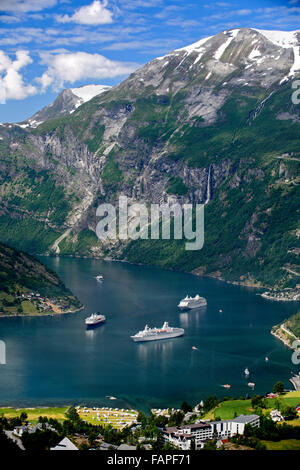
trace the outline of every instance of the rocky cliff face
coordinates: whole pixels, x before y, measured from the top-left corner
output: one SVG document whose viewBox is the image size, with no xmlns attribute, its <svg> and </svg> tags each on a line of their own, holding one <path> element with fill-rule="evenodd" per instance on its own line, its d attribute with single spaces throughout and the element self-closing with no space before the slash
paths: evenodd
<svg viewBox="0 0 300 470">
<path fill-rule="evenodd" d="M 299 119 L 299 108 L 293 104 L 291 82 L 300 70 L 299 47 L 299 32 L 277 33 L 248 29 L 239 29 L 222 32 L 148 63 L 119 85 L 93 98 L 68 115 L 46 121 L 35 129 L 6 126 L 0 127 L 2 198 L 3 205 L 0 218 L 0 235 L 19 246 L 36 251 L 54 251 L 67 254 L 119 256 L 132 261 L 158 264 L 169 267 L 224 277 L 233 281 L 274 285 L 288 285 L 296 282 L 295 277 L 285 269 L 286 265 L 296 265 L 295 250 L 299 244 Z M 125 246 L 118 243 L 102 245 L 95 235 L 97 205 L 104 201 L 115 202 L 120 194 L 125 194 L 133 201 L 152 203 L 177 199 L 181 202 L 206 203 L 205 247 L 199 253 L 187 254 L 179 240 L 167 245 L 160 241 L 138 241 Z"/>
</svg>

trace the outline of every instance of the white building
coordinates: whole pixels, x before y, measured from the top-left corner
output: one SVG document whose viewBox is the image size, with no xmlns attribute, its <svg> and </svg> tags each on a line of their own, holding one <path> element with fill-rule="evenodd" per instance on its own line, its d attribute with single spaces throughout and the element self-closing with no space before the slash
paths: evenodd
<svg viewBox="0 0 300 470">
<path fill-rule="evenodd" d="M 238 434 L 243 435 L 244 433 L 245 425 L 248 424 L 254 427 L 259 427 L 260 423 L 260 417 L 257 415 L 243 415 L 243 414 L 231 420 L 224 420 L 212 422 L 210 423 L 212 427 L 212 437 L 220 438 L 224 438 L 234 436 L 232 435 Z"/>
<path fill-rule="evenodd" d="M 204 447 L 204 442 L 215 438 L 218 439 L 231 437 L 236 434 L 244 435 L 245 425 L 248 424 L 254 427 L 259 427 L 260 423 L 260 417 L 257 415 L 240 415 L 232 420 L 225 420 L 210 422 L 200 422 L 195 424 L 191 424 L 178 427 L 168 427 L 162 431 L 165 441 L 170 443 L 183 450 L 187 450 L 191 448 L 192 441 L 194 441 L 196 450 Z"/>
<path fill-rule="evenodd" d="M 282 415 L 279 410 L 273 410 L 270 412 L 270 416 L 273 421 L 276 422 L 284 421 L 284 419 Z"/>
<path fill-rule="evenodd" d="M 211 427 L 210 423 L 200 422 L 199 423 L 186 425 L 179 427 L 169 427 L 162 431 L 165 441 L 170 443 L 183 450 L 187 450 L 191 448 L 191 442 L 194 441 L 195 443 L 195 448 L 199 449 L 203 447 L 203 442 L 211 438 Z"/>
</svg>

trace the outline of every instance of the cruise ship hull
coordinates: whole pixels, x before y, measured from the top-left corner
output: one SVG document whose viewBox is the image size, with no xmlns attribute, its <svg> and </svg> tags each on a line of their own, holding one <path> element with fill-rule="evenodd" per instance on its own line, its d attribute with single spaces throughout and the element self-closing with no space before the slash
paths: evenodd
<svg viewBox="0 0 300 470">
<path fill-rule="evenodd" d="M 152 335 L 140 337 L 136 336 L 131 336 L 134 342 L 138 342 L 155 341 L 160 340 L 173 338 L 181 336 L 185 335 L 184 334 L 184 329 L 178 328 L 177 331 L 173 331 L 172 333 L 161 333 L 156 335 Z"/>
<path fill-rule="evenodd" d="M 208 304 L 206 302 L 202 301 L 203 302 L 199 302 L 191 304 L 183 305 L 179 304 L 178 307 L 182 310 L 189 310 L 205 306 Z"/>
<path fill-rule="evenodd" d="M 96 327 L 104 323 L 105 323 L 106 320 L 104 319 L 100 319 L 102 320 L 94 321 L 90 321 L 92 322 L 86 321 L 85 323 L 88 328 L 91 328 Z"/>
</svg>

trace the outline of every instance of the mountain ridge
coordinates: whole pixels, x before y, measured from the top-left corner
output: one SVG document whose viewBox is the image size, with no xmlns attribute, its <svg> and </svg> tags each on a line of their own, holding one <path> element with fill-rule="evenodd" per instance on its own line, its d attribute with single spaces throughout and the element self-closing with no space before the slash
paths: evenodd
<svg viewBox="0 0 300 470">
<path fill-rule="evenodd" d="M 35 113 L 32 117 L 27 119 L 20 123 L 15 123 L 23 128 L 30 127 L 34 128 L 48 120 L 70 114 L 76 110 L 80 105 L 88 101 L 99 94 L 109 90 L 112 87 L 105 85 L 85 85 L 75 88 L 68 88 L 63 90 L 52 103 L 51 103 Z"/>
</svg>

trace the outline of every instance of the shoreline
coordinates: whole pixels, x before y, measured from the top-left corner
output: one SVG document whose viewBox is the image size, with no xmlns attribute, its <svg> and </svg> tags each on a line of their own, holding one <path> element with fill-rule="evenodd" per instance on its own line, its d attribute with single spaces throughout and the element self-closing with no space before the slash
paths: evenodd
<svg viewBox="0 0 300 470">
<path fill-rule="evenodd" d="M 280 302 L 280 301 L 291 302 L 300 302 L 300 293 L 299 295 L 299 299 L 288 298 L 284 297 L 279 298 L 268 295 L 268 292 L 265 292 L 266 289 L 273 289 L 270 286 L 257 284 L 255 281 L 230 281 L 225 279 L 217 272 L 209 274 L 206 274 L 197 270 L 202 268 L 196 268 L 191 271 L 186 271 L 182 270 L 174 269 L 170 267 L 162 267 L 157 265 L 138 263 L 131 262 L 125 259 L 118 259 L 112 258 L 108 256 L 104 257 L 94 256 L 84 256 L 63 254 L 61 255 L 50 253 L 45 254 L 39 254 L 34 256 L 47 257 L 83 259 L 106 261 L 111 262 L 127 263 L 133 266 L 140 266 L 156 268 L 168 271 L 176 272 L 180 273 L 189 274 L 199 277 L 203 277 L 220 281 L 231 285 L 244 287 L 247 288 L 259 290 L 265 290 L 262 292 L 257 292 L 256 296 L 257 295 L 267 300 L 275 301 Z M 278 291 L 279 293 L 283 291 Z"/>
<path fill-rule="evenodd" d="M 294 300 L 296 299 L 283 297 L 281 298 L 275 297 L 271 295 L 265 294 L 267 293 L 262 293 L 261 296 L 262 297 L 268 300 L 276 301 L 281 302 L 281 301 L 290 302 L 296 302 L 300 300 L 300 299 Z"/>
<path fill-rule="evenodd" d="M 41 404 L 37 403 L 24 404 L 18 403 L 12 403 L 0 406 L 0 412 L 7 409 L 11 409 L 16 411 L 23 410 L 29 410 L 33 411 L 55 409 L 63 410 L 79 406 L 83 408 L 92 408 L 94 407 L 103 408 L 108 406 L 114 410 L 120 410 L 121 405 L 109 406 L 111 402 L 108 405 L 107 401 L 96 399 L 91 400 L 89 399 L 85 400 L 81 399 L 69 399 L 69 403 L 65 403 L 58 401 L 53 401 L 50 399 L 48 403 Z M 156 403 L 147 407 L 149 412 L 153 409 L 167 409 L 170 407 L 174 409 L 179 408 L 179 404 L 168 405 L 164 404 L 160 405 Z M 144 412 L 144 407 L 132 404 L 128 402 L 124 402 L 123 408 L 126 408 L 135 411 L 140 411 Z M 230 397 L 223 395 L 219 397 L 220 402 L 231 401 L 240 401 L 240 398 L 234 397 Z M 286 389 L 283 394 L 283 396 L 300 392 L 300 390 L 296 390 Z M 195 401 L 195 404 L 191 403 L 193 407 L 198 405 L 198 401 Z M 275 400 L 275 398 L 267 398 L 270 400 Z M 249 400 L 249 398 L 243 398 L 243 400 Z M 266 396 L 267 391 L 262 393 Z M 118 399 L 123 401 L 122 398 Z"/>
<path fill-rule="evenodd" d="M 62 312 L 54 312 L 35 314 L 21 314 L 5 315 L 1 314 L 0 317 L 1 318 L 15 318 L 20 317 L 18 318 L 31 317 L 39 317 L 54 316 L 68 314 L 75 313 L 84 309 L 85 308 L 84 304 L 83 306 L 75 310 L 70 310 Z"/>
<path fill-rule="evenodd" d="M 195 270 L 189 271 L 180 270 L 169 267 L 164 267 L 157 265 L 138 263 L 131 262 L 127 260 L 123 259 L 117 259 L 109 257 L 90 256 L 80 255 L 73 255 L 63 254 L 59 255 L 55 254 L 45 253 L 43 254 L 34 254 L 34 256 L 45 257 L 62 258 L 66 258 L 96 260 L 112 262 L 126 263 L 135 266 L 140 266 L 156 268 L 168 271 L 176 272 L 180 273 L 189 274 L 199 277 L 204 277 L 217 280 L 233 285 L 251 288 L 256 289 L 267 289 L 270 287 L 262 285 L 258 285 L 254 283 L 241 281 L 230 281 L 225 279 L 220 275 L 208 274 L 196 272 L 197 267 Z"/>
<path fill-rule="evenodd" d="M 277 327 L 275 331 L 271 330 L 270 333 L 278 339 L 288 347 L 290 347 L 288 348 L 295 351 L 299 348 L 295 347 L 297 348 L 292 347 L 288 340 L 289 339 L 287 339 L 279 334 L 278 331 L 278 330 L 283 331 L 281 327 L 283 325 L 279 325 L 278 328 Z M 300 338 L 296 338 L 295 334 L 293 338 L 292 333 L 290 334 L 286 332 L 286 334 L 290 336 L 293 340 L 293 341 L 298 340 L 300 341 Z"/>
</svg>

